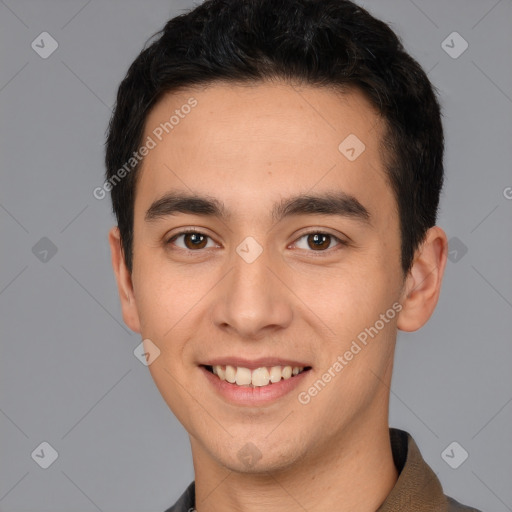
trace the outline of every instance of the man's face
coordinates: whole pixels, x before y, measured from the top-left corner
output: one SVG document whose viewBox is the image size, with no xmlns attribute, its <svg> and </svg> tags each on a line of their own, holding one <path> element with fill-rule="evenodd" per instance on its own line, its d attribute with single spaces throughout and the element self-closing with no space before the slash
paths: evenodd
<svg viewBox="0 0 512 512">
<path fill-rule="evenodd" d="M 386 178 L 380 148 L 384 125 L 364 97 L 358 91 L 342 94 L 320 88 L 262 84 L 249 87 L 217 84 L 205 89 L 168 95 L 149 113 L 143 141 L 150 135 L 157 144 L 145 157 L 137 186 L 134 216 L 134 253 L 132 281 L 138 320 L 131 325 L 161 350 L 149 369 L 164 399 L 190 434 L 195 460 L 239 471 L 267 471 L 304 463 L 343 444 L 371 435 L 376 428 L 387 427 L 387 407 L 397 318 L 388 311 L 401 297 L 403 280 L 400 262 L 400 234 L 396 203 Z M 310 369 L 298 375 L 260 387 L 242 387 L 224 382 L 220 391 L 220 379 L 202 366 L 238 358 L 246 360 L 247 366 L 263 357 L 267 368 L 291 362 Z M 148 215 L 149 208 L 169 193 L 200 196 L 223 204 L 226 217 L 175 211 L 163 202 Z M 299 203 L 294 212 L 281 212 L 275 207 L 298 195 L 321 196 L 329 194 L 343 199 L 337 211 L 315 209 L 315 201 Z M 178 109 L 182 115 L 174 128 L 159 141 L 153 131 Z M 192 95 L 198 103 L 185 116 L 183 107 Z M 200 232 L 195 235 L 178 234 L 191 228 Z M 265 370 L 257 371 L 265 379 Z"/>
</svg>

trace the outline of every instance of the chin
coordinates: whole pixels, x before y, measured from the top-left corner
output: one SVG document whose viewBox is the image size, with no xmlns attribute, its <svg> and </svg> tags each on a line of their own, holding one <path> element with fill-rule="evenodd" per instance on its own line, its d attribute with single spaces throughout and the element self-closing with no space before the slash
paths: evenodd
<svg viewBox="0 0 512 512">
<path fill-rule="evenodd" d="M 234 472 L 245 474 L 264 474 L 270 472 L 278 472 L 285 471 L 296 465 L 301 456 L 295 445 L 289 444 L 284 446 L 284 440 L 276 437 L 273 444 L 269 439 L 265 439 L 266 433 L 261 435 L 261 437 L 249 436 L 240 437 L 233 436 L 232 441 L 225 449 L 217 445 L 215 450 L 222 449 L 221 453 L 213 454 L 219 464 Z"/>
</svg>

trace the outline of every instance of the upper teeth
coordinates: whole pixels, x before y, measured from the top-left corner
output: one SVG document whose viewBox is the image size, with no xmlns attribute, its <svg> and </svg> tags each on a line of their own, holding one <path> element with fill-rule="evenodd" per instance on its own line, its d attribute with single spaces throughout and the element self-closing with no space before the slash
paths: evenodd
<svg viewBox="0 0 512 512">
<path fill-rule="evenodd" d="M 243 385 L 264 386 L 269 384 L 269 382 L 276 383 L 283 379 L 289 379 L 292 375 L 296 375 L 303 371 L 304 367 L 281 366 L 265 367 L 261 367 L 253 370 L 243 367 L 236 367 L 229 365 L 224 366 L 216 365 L 212 367 L 213 371 L 221 380 L 225 380 L 231 383 L 235 383 L 238 385 Z"/>
</svg>

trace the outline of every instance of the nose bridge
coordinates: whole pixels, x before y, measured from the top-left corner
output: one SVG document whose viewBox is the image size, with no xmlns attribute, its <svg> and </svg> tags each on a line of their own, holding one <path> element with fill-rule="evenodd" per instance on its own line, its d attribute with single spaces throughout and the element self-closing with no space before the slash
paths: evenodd
<svg viewBox="0 0 512 512">
<path fill-rule="evenodd" d="M 275 259 L 269 251 L 253 237 L 247 237 L 236 248 L 230 262 L 231 270 L 224 281 L 224 287 L 215 308 L 214 317 L 215 324 L 219 326 L 230 327 L 241 337 L 256 337 L 264 330 L 286 327 L 291 319 L 291 308 L 281 283 L 276 278 L 271 270 L 275 265 Z"/>
<path fill-rule="evenodd" d="M 247 237 L 236 249 L 236 255 L 233 255 L 232 261 L 233 265 L 232 280 L 231 284 L 233 293 L 238 294 L 241 300 L 245 295 L 249 300 L 253 294 L 255 299 L 259 295 L 269 293 L 268 281 L 271 275 L 272 275 L 268 268 L 271 264 L 271 254 L 267 247 L 263 247 L 254 237 Z"/>
</svg>

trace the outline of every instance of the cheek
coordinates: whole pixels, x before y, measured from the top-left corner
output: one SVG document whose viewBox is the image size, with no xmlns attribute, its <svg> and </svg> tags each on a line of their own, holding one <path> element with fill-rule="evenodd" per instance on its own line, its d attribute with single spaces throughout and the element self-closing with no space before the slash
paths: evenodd
<svg viewBox="0 0 512 512">
<path fill-rule="evenodd" d="M 141 326 L 142 335 L 153 340 L 160 346 L 165 345 L 165 341 L 173 335 L 173 327 L 184 314 L 187 301 L 183 297 L 183 293 L 178 293 L 179 282 L 162 272 L 162 266 L 153 261 L 140 257 L 134 267 L 134 274 L 133 281 L 135 298 Z M 138 255 L 143 256 L 142 251 Z"/>
<path fill-rule="evenodd" d="M 141 326 L 142 336 L 153 340 L 163 353 L 173 354 L 174 359 L 186 344 L 187 339 L 193 336 L 198 327 L 198 317 L 204 317 L 205 297 L 215 284 L 215 274 L 206 268 L 201 271 L 193 265 L 172 265 L 166 260 L 164 251 L 150 251 L 146 249 L 139 252 L 139 258 L 134 269 L 134 290 Z"/>
<path fill-rule="evenodd" d="M 318 288 L 308 287 L 305 303 L 311 307 L 327 327 L 328 338 L 332 340 L 332 349 L 338 352 L 350 346 L 351 342 L 375 324 L 380 318 L 396 301 L 399 295 L 397 284 L 396 270 L 392 268 L 386 257 L 376 251 L 374 257 L 366 259 L 366 265 L 354 265 L 348 270 L 333 273 L 324 284 L 324 293 L 318 293 Z M 393 323 L 393 319 L 387 318 L 384 328 L 379 321 L 379 339 L 381 330 L 387 336 Z"/>
</svg>

